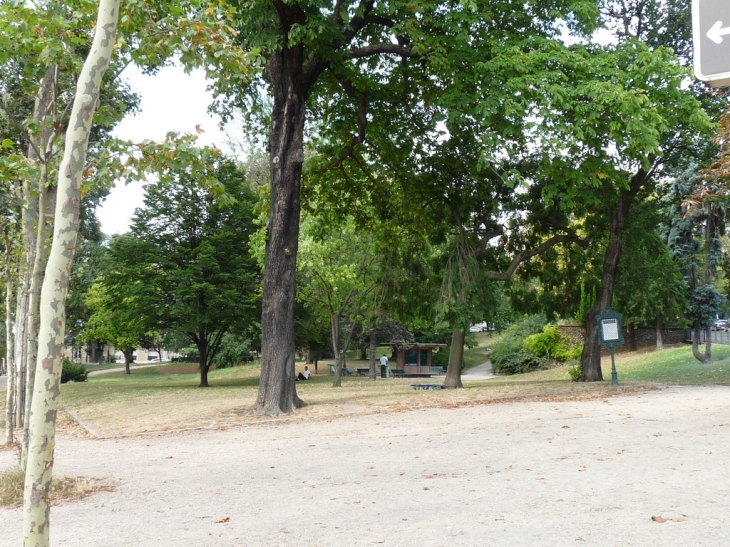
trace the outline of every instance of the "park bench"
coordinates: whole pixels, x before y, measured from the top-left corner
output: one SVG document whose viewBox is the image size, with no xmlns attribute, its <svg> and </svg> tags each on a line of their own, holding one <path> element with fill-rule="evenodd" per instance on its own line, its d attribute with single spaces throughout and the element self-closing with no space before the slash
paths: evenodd
<svg viewBox="0 0 730 547">
<path fill-rule="evenodd" d="M 444 386 L 440 384 L 435 384 L 420 383 L 416 384 L 411 384 L 411 386 L 410 386 L 412 390 L 431 390 L 444 389 Z"/>
<path fill-rule="evenodd" d="M 358 376 L 369 376 L 370 370 L 369 368 L 356 368 L 356 372 Z"/>
<path fill-rule="evenodd" d="M 405 377 L 405 370 L 403 369 L 390 369 L 390 375 L 394 377 L 398 377 L 402 378 Z"/>
<path fill-rule="evenodd" d="M 342 374 L 346 376 L 348 376 L 352 375 L 352 371 L 348 368 L 345 365 L 342 370 Z M 332 364 L 329 364 L 330 371 L 330 375 L 335 375 L 336 365 Z"/>
<path fill-rule="evenodd" d="M 446 373 L 446 369 L 442 366 L 432 366 L 431 365 L 430 370 L 432 374 L 444 374 Z"/>
</svg>

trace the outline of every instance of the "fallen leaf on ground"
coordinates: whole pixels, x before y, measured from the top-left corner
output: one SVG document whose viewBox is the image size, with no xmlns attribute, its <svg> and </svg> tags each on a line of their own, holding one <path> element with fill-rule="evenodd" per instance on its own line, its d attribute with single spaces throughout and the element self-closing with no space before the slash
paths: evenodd
<svg viewBox="0 0 730 547">
<path fill-rule="evenodd" d="M 227 517 L 222 517 L 217 519 L 215 522 L 218 523 L 225 523 L 230 521 L 230 517 L 225 516 Z"/>
</svg>

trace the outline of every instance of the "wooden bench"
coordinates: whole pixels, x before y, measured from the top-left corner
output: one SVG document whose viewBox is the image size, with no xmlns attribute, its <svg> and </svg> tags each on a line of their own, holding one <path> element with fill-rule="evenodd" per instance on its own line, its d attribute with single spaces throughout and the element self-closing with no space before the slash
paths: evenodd
<svg viewBox="0 0 730 547">
<path fill-rule="evenodd" d="M 356 372 L 358 376 L 369 376 L 370 372 L 370 369 L 368 368 L 356 368 Z"/>
<path fill-rule="evenodd" d="M 411 384 L 411 390 L 437 390 L 444 389 L 444 386 L 440 384 L 434 384 L 421 383 L 417 384 Z"/>
<path fill-rule="evenodd" d="M 404 378 L 405 376 L 405 370 L 403 369 L 390 369 L 390 375 L 394 377 Z"/>
<path fill-rule="evenodd" d="M 432 366 L 431 365 L 430 370 L 432 374 L 444 374 L 446 373 L 446 369 L 442 366 Z"/>
</svg>

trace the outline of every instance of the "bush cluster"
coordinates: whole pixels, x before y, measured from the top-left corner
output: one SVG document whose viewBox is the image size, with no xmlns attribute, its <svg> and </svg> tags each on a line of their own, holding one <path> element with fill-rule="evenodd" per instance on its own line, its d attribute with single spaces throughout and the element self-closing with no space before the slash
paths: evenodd
<svg viewBox="0 0 730 547">
<path fill-rule="evenodd" d="M 541 357 L 545 356 L 561 362 L 579 358 L 582 350 L 582 346 L 574 345 L 569 337 L 562 335 L 557 328 L 550 326 L 545 326 L 541 333 L 534 334 L 526 338 L 524 342 L 524 349 Z"/>
<path fill-rule="evenodd" d="M 63 364 L 61 379 L 62 384 L 70 382 L 86 382 L 89 370 L 85 365 L 73 362 L 67 359 L 64 359 Z"/>
<path fill-rule="evenodd" d="M 551 359 L 562 362 L 579 358 L 582 350 L 581 346 L 574 345 L 570 339 L 559 332 L 557 328 L 544 325 L 547 321 L 543 315 L 533 315 L 526 318 L 508 328 L 501 340 L 493 346 L 493 350 L 490 356 L 495 373 L 508 374 L 524 373 L 546 367 Z"/>
<path fill-rule="evenodd" d="M 512 325 L 506 330 L 501 340 L 493 345 L 490 357 L 494 372 L 500 374 L 517 374 L 539 369 L 544 367 L 547 362 L 547 357 L 540 357 L 524 348 L 525 339 L 530 336 L 541 332 L 547 321 L 545 315 L 531 315 Z"/>
</svg>

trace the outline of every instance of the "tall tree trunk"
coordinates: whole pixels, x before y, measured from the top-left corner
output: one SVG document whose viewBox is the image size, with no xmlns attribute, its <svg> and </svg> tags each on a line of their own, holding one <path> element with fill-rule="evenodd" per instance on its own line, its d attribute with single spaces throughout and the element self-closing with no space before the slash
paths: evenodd
<svg viewBox="0 0 730 547">
<path fill-rule="evenodd" d="M 14 414 L 13 410 L 15 382 L 14 351 L 12 304 L 13 287 L 11 269 L 11 247 L 10 238 L 6 229 L 4 233 L 5 247 L 5 281 L 6 285 L 5 306 L 6 342 L 6 361 L 5 365 L 7 378 L 6 391 L 6 436 L 5 443 L 10 444 L 14 443 Z"/>
<path fill-rule="evenodd" d="M 616 208 L 610 222 L 609 241 L 604 257 L 601 292 L 598 299 L 586 314 L 586 333 L 584 349 L 581 356 L 582 372 L 580 381 L 590 382 L 603 380 L 601 365 L 601 350 L 598 343 L 599 335 L 596 316 L 610 306 L 612 301 L 618 273 L 618 269 L 622 248 L 622 234 L 628 218 L 631 205 L 638 192 L 650 178 L 650 173 L 640 168 L 630 182 L 628 190 L 622 192 L 616 204 Z"/>
<path fill-rule="evenodd" d="M 24 415 L 24 403 L 25 375 L 27 357 L 27 323 L 29 278 L 30 272 L 22 259 L 20 267 L 19 281 L 16 298 L 14 359 L 15 381 L 13 403 L 15 427 L 22 428 Z"/>
<path fill-rule="evenodd" d="M 56 204 L 53 240 L 41 292 L 41 304 L 38 363 L 30 417 L 30 435 L 24 493 L 23 530 L 25 547 L 47 547 L 50 543 L 50 498 L 55 442 L 55 428 L 63 355 L 65 323 L 65 305 L 78 231 L 81 183 L 94 113 L 99 100 L 99 93 L 102 77 L 109 64 L 114 49 L 120 0 L 100 0 L 98 17 L 90 51 L 79 76 L 72 110 L 66 136 L 64 154 L 59 167 L 57 185 L 59 198 Z"/>
<path fill-rule="evenodd" d="M 712 243 L 715 237 L 715 224 L 716 212 L 713 203 L 706 204 L 705 239 L 705 265 L 704 280 L 706 285 L 712 284 L 712 259 L 711 255 Z M 712 326 L 713 322 L 709 321 L 705 327 L 706 335 L 705 351 L 703 363 L 711 363 L 712 334 Z"/>
<path fill-rule="evenodd" d="M 23 440 L 21 445 L 20 464 L 21 469 L 25 469 L 27 461 L 28 435 L 28 425 L 34 385 L 35 366 L 38 352 L 39 309 L 40 290 L 48 254 L 47 236 L 48 230 L 48 222 L 52 222 L 52 210 L 47 209 L 49 201 L 56 203 L 48 195 L 55 191 L 48 188 L 49 169 L 48 164 L 50 149 L 49 142 L 52 138 L 53 126 L 51 122 L 56 93 L 57 65 L 47 67 L 39 89 L 34 108 L 34 121 L 41 130 L 39 138 L 34 139 L 34 145 L 29 147 L 28 156 L 36 161 L 40 167 L 36 190 L 37 199 L 34 241 L 29 238 L 28 244 L 35 244 L 28 296 L 26 355 L 23 431 Z"/>
<path fill-rule="evenodd" d="M 377 333 L 375 328 L 370 330 L 369 343 L 369 349 L 370 353 L 369 366 L 369 376 L 370 380 L 375 381 L 377 377 L 376 361 L 377 343 Z"/>
<path fill-rule="evenodd" d="M 268 219 L 262 306 L 262 360 L 259 390 L 254 409 L 255 414 L 275 415 L 291 412 L 304 405 L 296 393 L 295 374 L 294 309 L 296 285 L 296 264 L 300 218 L 300 181 L 304 159 L 303 142 L 306 108 L 306 91 L 303 79 L 303 46 L 288 47 L 284 43 L 281 50 L 272 54 L 267 63 L 267 71 L 274 100 L 271 118 L 270 154 L 271 184 L 270 210 Z M 296 6 L 286 6 L 277 4 L 279 10 L 292 12 L 279 15 L 286 35 L 293 24 L 304 22 L 304 17 Z"/>
<path fill-rule="evenodd" d="M 443 385 L 448 388 L 463 388 L 461 377 L 461 373 L 463 360 L 465 332 L 455 327 L 452 332 L 451 346 L 449 356 L 448 366 Z"/>
</svg>

